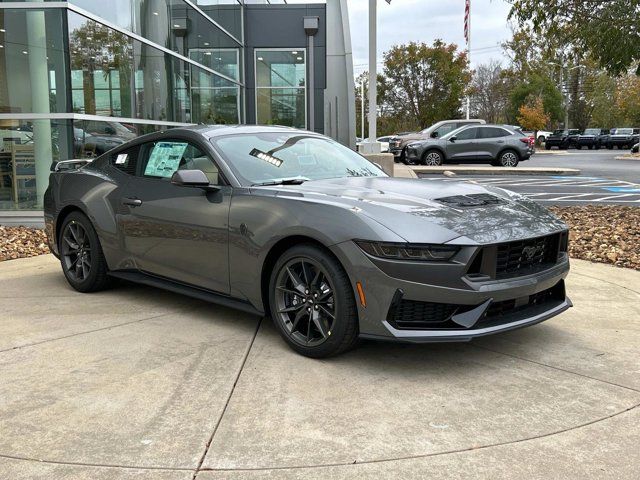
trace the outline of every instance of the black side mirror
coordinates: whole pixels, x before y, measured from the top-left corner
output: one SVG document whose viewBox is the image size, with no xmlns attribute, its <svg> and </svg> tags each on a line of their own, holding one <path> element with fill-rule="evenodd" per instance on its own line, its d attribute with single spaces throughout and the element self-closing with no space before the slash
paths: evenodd
<svg viewBox="0 0 640 480">
<path fill-rule="evenodd" d="M 449 141 L 453 143 L 456 143 L 454 142 L 458 139 L 457 138 L 456 136 L 451 136 L 453 137 L 450 137 Z"/>
<path fill-rule="evenodd" d="M 178 170 L 171 176 L 171 183 L 174 185 L 179 186 L 199 188 L 212 191 L 221 189 L 216 185 L 212 185 L 205 173 L 200 170 Z"/>
<path fill-rule="evenodd" d="M 435 132 L 432 132 L 430 136 L 432 137 L 430 138 L 437 138 L 439 137 L 439 133 L 437 131 L 433 131 Z"/>
</svg>

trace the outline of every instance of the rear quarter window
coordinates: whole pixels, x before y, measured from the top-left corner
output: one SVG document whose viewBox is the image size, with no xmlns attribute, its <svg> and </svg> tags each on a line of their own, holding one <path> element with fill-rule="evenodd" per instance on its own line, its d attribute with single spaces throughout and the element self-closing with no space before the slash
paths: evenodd
<svg viewBox="0 0 640 480">
<path fill-rule="evenodd" d="M 139 146 L 136 146 L 117 153 L 110 154 L 110 165 L 119 170 L 130 175 L 136 175 L 139 151 Z"/>
</svg>

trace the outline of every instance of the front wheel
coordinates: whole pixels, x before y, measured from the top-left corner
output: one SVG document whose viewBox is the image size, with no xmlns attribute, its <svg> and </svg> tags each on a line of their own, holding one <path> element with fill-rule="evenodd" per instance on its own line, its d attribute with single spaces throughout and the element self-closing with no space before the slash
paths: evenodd
<svg viewBox="0 0 640 480">
<path fill-rule="evenodd" d="M 423 155 L 422 160 L 422 164 L 429 166 L 441 166 L 443 163 L 443 155 L 439 152 L 435 150 L 429 150 Z"/>
<path fill-rule="evenodd" d="M 60 259 L 64 275 L 71 286 L 78 291 L 86 293 L 102 290 L 108 286 L 110 280 L 107 274 L 108 270 L 106 262 L 96 231 L 88 218 L 80 212 L 73 212 L 64 219 L 59 236 L 59 245 Z"/>
<path fill-rule="evenodd" d="M 519 162 L 519 158 L 516 152 L 508 150 L 501 153 L 498 160 L 501 167 L 516 167 Z"/>
<path fill-rule="evenodd" d="M 339 354 L 354 346 L 358 336 L 358 315 L 353 292 L 348 276 L 338 261 L 328 253 L 315 245 L 303 244 L 293 247 L 284 253 L 277 262 L 271 275 L 269 287 L 269 302 L 271 315 L 275 325 L 283 339 L 297 352 L 308 357 L 321 358 Z"/>
</svg>

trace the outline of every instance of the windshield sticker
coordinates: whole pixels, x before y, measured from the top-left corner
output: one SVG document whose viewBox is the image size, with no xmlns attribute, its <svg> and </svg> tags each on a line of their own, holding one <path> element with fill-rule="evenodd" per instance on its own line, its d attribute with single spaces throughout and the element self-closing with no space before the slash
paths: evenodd
<svg viewBox="0 0 640 480">
<path fill-rule="evenodd" d="M 144 174 L 146 176 L 151 176 L 168 178 L 172 176 L 174 172 L 178 170 L 182 158 L 188 144 L 181 142 L 158 142 L 154 147 L 149 157 Z"/>
<path fill-rule="evenodd" d="M 128 158 L 128 154 L 119 154 L 116 159 L 115 164 L 118 165 L 122 165 L 126 164 Z"/>
</svg>

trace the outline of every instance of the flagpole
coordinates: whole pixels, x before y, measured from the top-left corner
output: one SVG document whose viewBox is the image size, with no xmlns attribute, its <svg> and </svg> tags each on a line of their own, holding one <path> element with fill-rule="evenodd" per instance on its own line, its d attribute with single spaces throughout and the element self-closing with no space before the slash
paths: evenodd
<svg viewBox="0 0 640 480">
<path fill-rule="evenodd" d="M 469 4 L 469 11 L 467 19 L 468 24 L 467 25 L 467 56 L 470 67 L 471 64 L 471 56 L 470 52 L 471 38 L 471 0 L 468 0 Z M 466 102 L 466 119 L 469 120 L 470 118 L 470 97 L 471 96 L 467 95 Z"/>
</svg>

